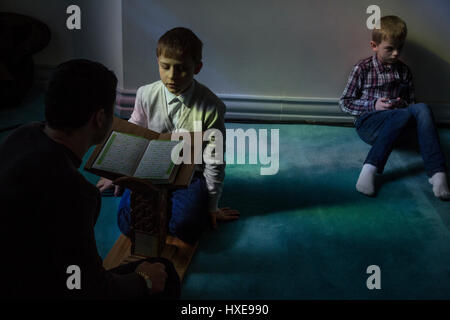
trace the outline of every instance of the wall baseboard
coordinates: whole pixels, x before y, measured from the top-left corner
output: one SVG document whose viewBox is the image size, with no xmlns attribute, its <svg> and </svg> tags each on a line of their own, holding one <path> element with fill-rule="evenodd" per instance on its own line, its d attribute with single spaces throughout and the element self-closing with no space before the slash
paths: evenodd
<svg viewBox="0 0 450 320">
<path fill-rule="evenodd" d="M 338 107 L 338 99 L 328 98 L 279 97 L 223 94 L 219 96 L 227 107 L 226 119 L 233 120 L 251 120 L 281 122 L 315 122 L 326 123 L 330 122 L 349 123 L 353 123 L 353 117 L 344 114 Z"/>
<path fill-rule="evenodd" d="M 291 122 L 331 124 L 339 123 L 345 125 L 353 124 L 353 117 L 346 114 L 341 111 L 338 105 L 339 98 L 318 98 L 284 97 L 224 94 L 218 94 L 218 96 L 225 104 L 227 108 L 225 119 L 229 121 L 286 122 Z M 131 90 L 118 89 L 115 112 L 118 117 L 129 119 L 134 106 L 135 91 Z M 450 102 L 429 102 L 437 123 L 442 124 L 450 124 Z"/>
<path fill-rule="evenodd" d="M 270 122 L 305 123 L 338 124 L 349 125 L 353 124 L 353 117 L 346 114 L 341 111 L 338 105 L 339 98 L 327 98 L 283 97 L 231 94 L 218 94 L 218 97 L 225 103 L 227 110 L 225 119 L 229 121 Z M 128 119 L 131 115 L 134 105 L 136 90 L 125 89 L 118 86 L 115 109 L 115 115 L 124 119 Z M 432 109 L 437 124 L 450 124 L 450 102 L 427 102 Z M 53 68 L 49 66 L 36 66 L 36 82 L 41 86 L 45 87 Z"/>
</svg>

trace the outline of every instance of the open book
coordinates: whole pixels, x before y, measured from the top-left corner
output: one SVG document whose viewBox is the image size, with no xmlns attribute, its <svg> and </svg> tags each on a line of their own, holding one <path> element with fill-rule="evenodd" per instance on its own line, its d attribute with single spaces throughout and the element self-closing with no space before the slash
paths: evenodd
<svg viewBox="0 0 450 320">
<path fill-rule="evenodd" d="M 156 184 L 173 182 L 179 167 L 172 160 L 172 152 L 178 157 L 182 149 L 183 141 L 159 140 L 151 140 L 132 134 L 112 131 L 104 147 L 96 158 L 92 168 L 111 172 L 123 175 L 136 177 L 138 178 L 147 179 Z"/>
<path fill-rule="evenodd" d="M 116 117 L 114 117 L 112 130 L 106 141 L 96 147 L 86 164 L 84 169 L 97 175 L 113 180 L 123 176 L 131 176 L 148 180 L 152 183 L 157 184 L 165 184 L 171 188 L 187 187 L 190 183 L 195 170 L 194 160 L 188 163 L 183 162 L 177 166 L 172 160 L 172 151 L 174 161 L 183 148 L 189 148 L 193 157 L 201 155 L 201 147 L 197 153 L 192 143 L 193 140 L 171 141 L 171 133 L 159 133 L 136 125 Z"/>
</svg>

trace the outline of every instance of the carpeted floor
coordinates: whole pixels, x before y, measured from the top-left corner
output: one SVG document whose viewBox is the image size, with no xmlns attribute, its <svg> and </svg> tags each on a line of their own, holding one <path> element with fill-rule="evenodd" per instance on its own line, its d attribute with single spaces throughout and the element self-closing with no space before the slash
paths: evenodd
<svg viewBox="0 0 450 320">
<path fill-rule="evenodd" d="M 446 299 L 450 299 L 450 203 L 435 199 L 423 168 L 421 157 L 413 151 L 395 150 L 391 156 L 384 174 L 379 177 L 380 187 L 377 198 L 368 198 L 356 192 L 354 186 L 369 146 L 360 141 L 353 128 L 309 125 L 251 124 L 226 123 L 227 129 L 279 129 L 280 143 L 280 165 L 278 174 L 271 176 L 260 176 L 260 165 L 227 164 L 225 184 L 221 205 L 241 210 L 240 221 L 220 225 L 217 231 L 209 230 L 202 235 L 199 247 L 185 278 L 182 291 L 182 299 Z M 120 199 L 104 196 L 101 215 L 95 229 L 99 252 L 104 258 L 119 234 L 116 222 L 116 209 Z M 43 119 L 42 95 L 36 92 L 21 108 L 0 111 L 0 128 L 22 122 Z M 368 290 L 366 286 L 367 275 L 366 268 L 370 265 L 378 265 L 381 270 L 381 290 Z M 440 129 L 440 137 L 446 153 L 450 158 L 450 129 Z M 98 177 L 82 171 L 89 181 L 95 183 Z M 0 140 L 8 133 L 1 132 Z"/>
</svg>

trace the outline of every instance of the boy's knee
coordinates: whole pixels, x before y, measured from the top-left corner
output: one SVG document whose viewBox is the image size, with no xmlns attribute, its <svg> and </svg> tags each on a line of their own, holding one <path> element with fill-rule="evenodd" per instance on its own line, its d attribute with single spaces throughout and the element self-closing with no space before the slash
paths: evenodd
<svg viewBox="0 0 450 320">
<path fill-rule="evenodd" d="M 408 108 L 413 117 L 415 118 L 416 122 L 423 124 L 429 125 L 434 122 L 434 120 L 432 112 L 428 105 L 424 103 L 416 103 L 418 104 L 410 105 Z"/>
<path fill-rule="evenodd" d="M 204 206 L 206 197 L 200 192 L 193 192 L 194 190 L 190 190 L 191 192 L 186 192 L 176 194 L 172 197 L 171 216 L 169 226 L 171 232 L 177 236 L 181 236 L 185 235 L 189 237 L 196 235 L 202 230 L 207 222 L 207 209 L 205 205 Z M 199 183 L 197 180 L 195 184 Z"/>
<path fill-rule="evenodd" d="M 202 232 L 205 228 L 206 224 L 206 218 L 204 212 L 203 214 L 187 215 L 183 215 L 171 218 L 169 225 L 169 231 L 171 234 L 188 243 L 194 243 L 199 237 Z"/>
<path fill-rule="evenodd" d="M 176 219 L 171 219 L 169 224 L 171 232 L 178 236 L 179 235 L 197 233 L 201 227 L 201 224 L 200 219 L 196 219 L 193 217 L 179 217 Z"/>
<path fill-rule="evenodd" d="M 408 108 L 416 113 L 421 114 L 426 113 L 430 113 L 431 110 L 427 104 L 423 103 L 416 103 L 418 104 L 413 104 L 408 107 Z"/>
<path fill-rule="evenodd" d="M 131 191 L 128 189 L 126 189 L 121 199 L 118 210 L 118 214 L 117 218 L 118 226 L 120 230 L 124 235 L 129 236 L 130 236 L 131 215 L 130 200 Z"/>
<path fill-rule="evenodd" d="M 404 109 L 395 109 L 391 114 L 391 118 L 393 121 L 393 123 L 399 126 L 403 127 L 407 125 L 413 118 L 413 115 L 408 110 Z"/>
</svg>

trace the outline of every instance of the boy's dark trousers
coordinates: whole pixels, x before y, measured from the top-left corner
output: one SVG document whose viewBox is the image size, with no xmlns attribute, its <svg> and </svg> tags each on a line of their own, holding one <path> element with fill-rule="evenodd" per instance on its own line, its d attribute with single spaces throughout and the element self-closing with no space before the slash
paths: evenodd
<svg viewBox="0 0 450 320">
<path fill-rule="evenodd" d="M 193 244 L 197 241 L 201 233 L 207 226 L 209 217 L 207 205 L 208 201 L 208 192 L 205 179 L 202 172 L 196 172 L 188 188 L 184 188 L 176 190 L 170 192 L 169 210 L 168 217 L 168 230 L 170 234 L 188 243 Z M 126 188 L 119 204 L 118 217 L 118 224 L 119 228 L 124 235 L 130 236 L 131 218 L 131 190 Z"/>
<path fill-rule="evenodd" d="M 405 108 L 372 112 L 361 115 L 356 121 L 355 125 L 358 134 L 362 140 L 372 146 L 364 163 L 372 164 L 378 169 L 378 173 L 382 173 L 388 158 L 399 138 L 405 136 L 409 139 L 417 137 L 420 150 L 424 163 L 426 172 L 429 177 L 438 172 L 445 172 L 446 168 L 445 157 L 441 149 L 438 135 L 431 110 L 426 104 L 420 103 L 416 104 L 412 104 Z"/>
<path fill-rule="evenodd" d="M 128 274 L 134 272 L 138 265 L 143 262 L 156 263 L 161 263 L 165 265 L 165 270 L 168 276 L 166 280 L 165 290 L 161 293 L 149 295 L 143 298 L 143 299 L 147 298 L 153 300 L 176 300 L 180 298 L 180 294 L 181 290 L 180 285 L 180 280 L 178 274 L 175 269 L 173 265 L 169 260 L 162 258 L 149 258 L 137 261 L 120 266 L 110 270 L 112 272 L 118 274 Z"/>
</svg>

